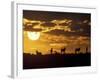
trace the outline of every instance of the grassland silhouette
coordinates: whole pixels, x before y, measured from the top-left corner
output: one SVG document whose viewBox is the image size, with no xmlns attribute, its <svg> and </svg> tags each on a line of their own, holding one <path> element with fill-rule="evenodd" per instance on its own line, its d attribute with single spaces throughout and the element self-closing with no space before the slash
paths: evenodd
<svg viewBox="0 0 100 80">
<path fill-rule="evenodd" d="M 75 53 L 71 53 L 71 54 L 66 53 L 66 48 L 64 47 L 65 48 L 61 48 L 60 52 L 54 51 L 52 47 L 50 50 L 50 54 L 47 54 L 43 55 L 41 51 L 40 53 L 37 49 L 36 52 L 36 54 L 27 53 L 23 53 L 23 69 L 33 69 L 46 68 L 50 68 L 65 67 L 71 67 L 86 66 L 91 66 L 91 54 L 92 53 L 88 52 L 88 48 L 85 49 L 87 50 L 83 53 L 81 52 L 81 48 L 75 48 Z"/>
</svg>

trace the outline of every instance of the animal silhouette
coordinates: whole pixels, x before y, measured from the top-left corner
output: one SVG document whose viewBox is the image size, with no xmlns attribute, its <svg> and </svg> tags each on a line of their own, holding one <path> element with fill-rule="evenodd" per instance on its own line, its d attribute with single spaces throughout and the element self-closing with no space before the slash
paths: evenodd
<svg viewBox="0 0 100 80">
<path fill-rule="evenodd" d="M 66 50 L 65 46 L 64 48 L 61 48 L 61 54 L 64 54 Z"/>
<path fill-rule="evenodd" d="M 42 55 L 42 53 L 36 50 L 36 54 L 38 55 Z"/>
<path fill-rule="evenodd" d="M 75 54 L 78 54 L 80 52 L 80 48 L 76 48 L 75 50 Z"/>
<path fill-rule="evenodd" d="M 56 54 L 58 54 L 58 52 L 56 51 L 53 52 Z"/>
<path fill-rule="evenodd" d="M 53 48 L 51 48 L 50 52 L 52 55 L 53 51 Z"/>
<path fill-rule="evenodd" d="M 86 47 L 86 53 L 88 53 L 88 47 Z"/>
</svg>

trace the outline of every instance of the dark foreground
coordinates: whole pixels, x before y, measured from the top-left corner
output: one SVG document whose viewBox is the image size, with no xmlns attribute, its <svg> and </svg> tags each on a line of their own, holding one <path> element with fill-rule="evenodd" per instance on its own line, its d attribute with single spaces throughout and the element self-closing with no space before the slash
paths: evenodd
<svg viewBox="0 0 100 80">
<path fill-rule="evenodd" d="M 90 66 L 91 64 L 91 54 L 90 53 L 80 54 L 55 54 L 41 55 L 34 55 L 23 53 L 23 69 L 34 69 L 38 68 L 36 69 L 43 68 L 50 68 L 65 67 L 71 67 L 86 66 Z"/>
</svg>

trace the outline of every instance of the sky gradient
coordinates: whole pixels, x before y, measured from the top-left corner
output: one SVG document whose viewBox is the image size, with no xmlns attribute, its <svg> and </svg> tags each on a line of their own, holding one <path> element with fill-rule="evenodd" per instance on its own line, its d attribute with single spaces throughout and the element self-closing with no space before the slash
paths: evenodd
<svg viewBox="0 0 100 80">
<path fill-rule="evenodd" d="M 36 50 L 37 50 L 43 53 L 41 54 L 48 54 L 50 53 L 50 49 L 53 48 L 54 50 L 55 51 L 60 52 L 60 49 L 63 47 L 67 48 L 66 49 L 66 53 L 74 53 L 76 47 L 77 48 L 81 48 L 81 52 L 85 52 L 85 48 L 88 47 L 88 51 L 90 52 L 91 35 L 91 14 L 83 13 L 77 13 L 61 12 L 55 12 L 39 11 L 23 10 L 23 31 L 24 49 L 24 53 L 30 53 L 35 54 Z M 30 40 L 28 36 L 27 32 L 33 32 L 40 33 L 39 39 L 35 40 Z"/>
</svg>

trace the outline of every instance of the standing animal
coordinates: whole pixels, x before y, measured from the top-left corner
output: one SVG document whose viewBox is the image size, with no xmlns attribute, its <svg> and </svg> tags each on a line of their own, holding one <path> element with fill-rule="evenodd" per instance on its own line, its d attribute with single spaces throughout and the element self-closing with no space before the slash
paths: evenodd
<svg viewBox="0 0 100 80">
<path fill-rule="evenodd" d="M 36 54 L 38 55 L 42 55 L 42 53 L 36 50 Z"/>
<path fill-rule="evenodd" d="M 75 50 L 75 54 L 78 54 L 80 52 L 80 48 L 76 48 Z"/>
<path fill-rule="evenodd" d="M 66 50 L 65 46 L 64 48 L 61 48 L 61 54 L 64 54 Z"/>
<path fill-rule="evenodd" d="M 52 55 L 53 51 L 53 48 L 51 48 L 50 52 Z"/>
<path fill-rule="evenodd" d="M 88 47 L 86 47 L 86 53 L 88 53 Z"/>
</svg>

